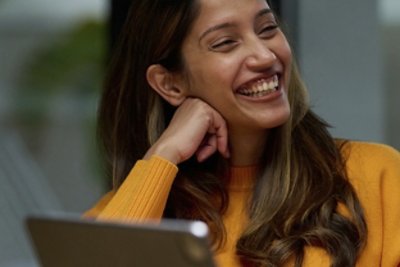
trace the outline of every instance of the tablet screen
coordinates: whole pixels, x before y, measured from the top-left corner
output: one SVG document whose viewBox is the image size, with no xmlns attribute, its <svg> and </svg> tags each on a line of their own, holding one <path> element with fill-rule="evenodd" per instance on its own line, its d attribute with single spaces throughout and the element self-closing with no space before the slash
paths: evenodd
<svg viewBox="0 0 400 267">
<path fill-rule="evenodd" d="M 209 245 L 207 224 L 197 221 L 165 220 L 160 223 L 132 224 L 127 224 L 108 222 L 89 221 L 77 217 L 47 216 L 31 216 L 26 221 L 33 245 L 39 260 L 43 267 L 88 267 L 92 266 L 101 267 L 164 267 L 168 266 L 179 267 L 215 267 Z"/>
</svg>

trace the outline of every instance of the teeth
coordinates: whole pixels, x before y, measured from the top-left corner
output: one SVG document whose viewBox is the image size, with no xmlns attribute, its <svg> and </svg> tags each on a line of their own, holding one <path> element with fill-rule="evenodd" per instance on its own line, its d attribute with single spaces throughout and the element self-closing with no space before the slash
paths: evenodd
<svg viewBox="0 0 400 267">
<path fill-rule="evenodd" d="M 244 88 L 239 90 L 238 93 L 248 96 L 251 96 L 256 97 L 265 95 L 273 92 L 276 91 L 279 85 L 279 81 L 277 75 L 276 75 L 271 79 L 267 80 L 263 79 L 261 79 L 256 82 L 252 84 L 250 88 Z"/>
</svg>

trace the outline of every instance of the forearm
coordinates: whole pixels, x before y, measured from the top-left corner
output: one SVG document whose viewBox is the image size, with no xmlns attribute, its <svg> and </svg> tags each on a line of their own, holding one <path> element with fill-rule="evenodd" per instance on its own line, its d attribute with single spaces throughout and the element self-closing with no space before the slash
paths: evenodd
<svg viewBox="0 0 400 267">
<path fill-rule="evenodd" d="M 168 197 L 173 182 L 178 170 L 176 166 L 163 158 L 154 156 L 146 161 L 138 161 L 123 183 L 118 189 L 113 196 L 96 217 L 96 219 L 103 220 L 133 221 L 156 220 L 161 219 Z"/>
</svg>

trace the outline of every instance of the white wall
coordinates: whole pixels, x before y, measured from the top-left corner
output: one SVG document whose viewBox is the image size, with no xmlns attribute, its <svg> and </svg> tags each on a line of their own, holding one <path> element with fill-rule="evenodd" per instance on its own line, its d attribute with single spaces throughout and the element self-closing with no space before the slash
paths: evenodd
<svg viewBox="0 0 400 267">
<path fill-rule="evenodd" d="M 379 0 L 378 3 L 380 17 L 381 21 L 385 24 L 395 24 L 399 25 L 400 23 L 400 1 L 398 0 Z"/>
</svg>

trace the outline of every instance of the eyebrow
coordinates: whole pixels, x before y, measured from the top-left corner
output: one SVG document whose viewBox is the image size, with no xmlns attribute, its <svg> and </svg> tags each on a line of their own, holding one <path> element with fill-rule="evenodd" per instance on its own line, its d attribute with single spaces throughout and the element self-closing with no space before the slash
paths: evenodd
<svg viewBox="0 0 400 267">
<path fill-rule="evenodd" d="M 208 34 L 211 32 L 219 30 L 225 28 L 229 28 L 235 26 L 235 24 L 234 23 L 226 22 L 228 23 L 224 23 L 213 26 L 209 28 L 201 34 L 200 39 L 199 37 L 199 42 Z M 265 15 L 272 13 L 272 10 L 268 8 L 267 8 L 260 10 L 255 17 L 256 19 Z"/>
</svg>

